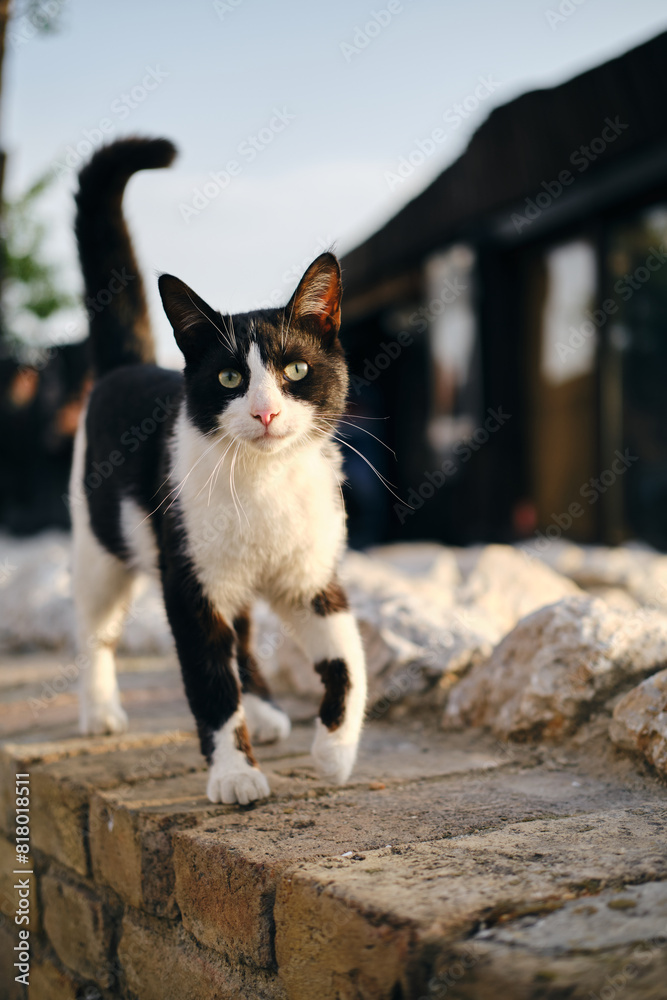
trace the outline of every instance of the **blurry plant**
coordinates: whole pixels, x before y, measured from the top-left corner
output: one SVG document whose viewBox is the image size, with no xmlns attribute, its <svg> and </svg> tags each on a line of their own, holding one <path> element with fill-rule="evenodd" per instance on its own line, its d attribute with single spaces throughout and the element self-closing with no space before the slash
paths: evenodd
<svg viewBox="0 0 667 1000">
<path fill-rule="evenodd" d="M 59 287 L 59 268 L 47 259 L 44 247 L 47 231 L 36 210 L 36 204 L 52 182 L 52 176 L 47 174 L 40 178 L 16 199 L 3 202 L 4 239 L 2 243 L 0 268 L 4 281 L 5 322 L 11 339 L 29 343 L 34 340 L 35 328 L 56 313 L 75 304 L 75 298 Z"/>
<path fill-rule="evenodd" d="M 69 304 L 69 297 L 58 291 L 55 281 L 56 269 L 44 260 L 42 254 L 45 231 L 35 220 L 32 214 L 33 204 L 49 183 L 43 179 L 34 184 L 25 195 L 11 203 L 4 202 L 3 193 L 6 154 L 0 147 L 0 212 L 6 213 L 0 234 L 0 357 L 6 353 L 2 341 L 9 336 L 14 340 L 20 340 L 21 320 L 32 319 L 32 325 Z M 66 0 L 0 0 L 0 109 L 3 90 L 3 72 L 6 47 L 17 48 L 36 36 L 48 34 L 57 30 Z M 16 306 L 11 302 L 15 296 Z M 22 232 L 24 224 L 28 228 Z"/>
<path fill-rule="evenodd" d="M 9 44 L 13 47 L 18 47 L 38 35 L 54 34 L 59 28 L 61 23 L 60 19 L 67 0 L 12 0 L 2 0 L 2 15 L 6 19 L 11 18 L 8 33 Z"/>
</svg>

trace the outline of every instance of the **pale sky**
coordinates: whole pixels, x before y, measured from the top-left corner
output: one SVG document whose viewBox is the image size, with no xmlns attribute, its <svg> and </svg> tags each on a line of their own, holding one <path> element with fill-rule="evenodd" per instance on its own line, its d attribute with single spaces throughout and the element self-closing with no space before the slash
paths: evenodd
<svg viewBox="0 0 667 1000">
<path fill-rule="evenodd" d="M 177 351 L 156 294 L 155 274 L 167 270 L 184 279 L 216 308 L 236 311 L 288 299 L 305 264 L 331 243 L 343 254 L 384 222 L 456 157 L 491 109 L 526 91 L 559 83 L 667 29 L 665 0 L 494 0 L 339 0 L 335 3 L 256 0 L 65 0 L 58 34 L 32 38 L 30 25 L 14 23 L 6 57 L 2 139 L 8 152 L 7 193 L 17 193 L 44 171 L 65 160 L 66 150 L 103 133 L 106 139 L 132 134 L 170 137 L 181 151 L 170 171 L 140 173 L 127 189 L 126 210 L 147 285 L 162 360 L 178 364 Z M 75 170 L 68 169 L 44 201 L 43 214 L 52 227 L 51 254 L 61 262 L 63 283 L 73 291 L 81 287 L 71 229 Z M 426 148 L 434 128 L 445 134 L 423 165 L 401 184 L 387 179 L 418 144 Z M 237 164 L 224 189 L 209 176 L 224 171 L 231 160 Z M 208 183 L 209 201 L 192 199 Z M 82 314 L 69 318 L 83 332 Z"/>
</svg>

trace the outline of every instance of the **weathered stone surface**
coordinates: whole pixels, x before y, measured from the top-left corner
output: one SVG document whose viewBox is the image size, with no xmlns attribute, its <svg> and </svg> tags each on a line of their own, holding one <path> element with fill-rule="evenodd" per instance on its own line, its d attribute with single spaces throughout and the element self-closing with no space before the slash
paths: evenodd
<svg viewBox="0 0 667 1000">
<path fill-rule="evenodd" d="M 630 885 L 566 903 L 552 914 L 525 917 L 509 923 L 500 923 L 479 933 L 440 960 L 431 977 L 432 992 L 436 995 L 453 991 L 464 1000 L 491 1000 L 504 995 L 523 1000 L 564 996 L 588 1000 L 622 995 L 637 1000 L 663 1000 L 667 975 L 667 885 L 651 882 L 644 885 Z"/>
<path fill-rule="evenodd" d="M 140 782 L 130 787 L 92 794 L 90 806 L 90 849 L 94 878 L 113 888 L 130 905 L 158 914 L 175 915 L 172 831 L 196 825 L 215 815 L 239 817 L 236 808 L 210 804 L 205 795 L 205 772 Z M 449 743 L 446 755 L 444 736 L 426 737 L 415 727 L 407 728 L 402 740 L 398 743 L 390 726 L 375 723 L 366 730 L 355 783 L 366 786 L 379 775 L 392 782 L 407 782 L 424 775 L 434 776 L 474 770 L 487 770 L 498 765 L 491 740 L 486 745 L 471 746 L 469 740 L 462 741 L 460 749 Z M 330 787 L 316 774 L 308 752 L 313 732 L 309 726 L 296 726 L 287 742 L 257 749 L 259 760 L 268 777 L 275 798 L 292 800 L 326 793 Z"/>
<path fill-rule="evenodd" d="M 174 858 L 177 903 L 181 912 L 184 927 L 205 945 L 236 959 L 248 960 L 261 967 L 271 967 L 274 963 L 272 934 L 273 928 L 273 906 L 278 873 L 284 865 L 274 858 L 255 858 L 252 853 L 230 844 L 223 824 L 220 829 L 189 831 L 175 835 Z"/>
<path fill-rule="evenodd" d="M 32 962 L 30 980 L 29 1000 L 80 1000 L 82 985 L 80 981 L 48 960 L 38 960 Z"/>
<path fill-rule="evenodd" d="M 502 738 L 523 738 L 560 737 L 573 730 L 610 696 L 634 680 L 658 670 L 667 659 L 667 616 L 650 611 L 633 616 L 618 614 L 596 598 L 572 597 L 542 609 L 523 619 L 496 648 L 488 662 L 478 666 L 452 691 L 444 716 L 444 726 L 487 725 Z"/>
<path fill-rule="evenodd" d="M 352 979 L 362 997 L 375 999 L 395 995 L 419 997 L 438 965 L 437 952 L 447 952 L 451 942 L 466 936 L 482 921 L 493 922 L 532 913 L 546 913 L 570 899 L 616 885 L 665 878 L 667 866 L 659 831 L 667 816 L 667 808 L 650 808 L 592 814 L 574 819 L 544 820 L 516 825 L 483 834 L 366 853 L 364 858 L 303 864 L 280 881 L 275 905 L 276 955 L 281 976 L 291 1000 L 338 998 L 341 984 Z"/>
<path fill-rule="evenodd" d="M 205 945 L 259 965 L 271 962 L 272 900 L 280 873 L 304 860 L 363 853 L 391 843 L 394 847 L 460 834 L 539 816 L 568 815 L 602 806 L 608 794 L 607 783 L 566 767 L 551 771 L 548 786 L 528 748 L 499 746 L 483 734 L 429 734 L 431 752 L 425 754 L 429 740 L 420 743 L 409 727 L 391 753 L 391 726 L 369 726 L 367 732 L 380 731 L 366 750 L 382 780 L 376 790 L 371 782 L 344 789 L 319 789 L 316 796 L 300 799 L 288 796 L 257 805 L 251 812 L 229 811 L 192 829 L 173 833 L 176 898 L 185 926 Z M 628 789 L 616 800 L 630 806 L 643 801 Z M 472 771 L 465 772 L 461 767 L 466 746 Z M 418 778 L 428 778 L 428 796 Z M 378 771 L 378 760 L 385 768 Z"/>
<path fill-rule="evenodd" d="M 111 955 L 114 922 L 116 915 L 110 901 L 83 884 L 70 879 L 64 870 L 54 868 L 40 879 L 43 908 L 43 921 L 46 933 L 59 959 L 71 970 L 106 987 L 113 982 Z"/>
<path fill-rule="evenodd" d="M 649 882 L 638 885 L 628 885 L 599 893 L 586 899 L 569 901 L 558 911 L 539 917 L 529 917 L 508 923 L 501 923 L 475 936 L 474 941 L 493 941 L 544 954 L 562 954 L 572 951 L 592 953 L 645 942 L 664 947 L 667 943 L 667 882 Z"/>
<path fill-rule="evenodd" d="M 217 810 L 203 795 L 203 776 L 200 796 L 193 794 L 192 781 L 186 777 L 177 777 L 160 781 L 149 781 L 133 789 L 125 789 L 118 793 L 100 793 L 92 797 L 90 808 L 90 847 L 93 876 L 95 880 L 112 888 L 127 902 L 136 907 L 159 915 L 175 917 L 178 913 L 173 896 L 174 884 L 171 837 L 171 829 L 178 826 L 191 826 Z"/>
<path fill-rule="evenodd" d="M 640 753 L 663 774 L 667 774 L 667 670 L 662 670 L 645 680 L 626 694 L 616 705 L 609 730 L 611 738 L 616 745 L 622 748 Z"/>
<path fill-rule="evenodd" d="M 231 967 L 220 955 L 196 945 L 182 928 L 129 911 L 123 922 L 118 954 L 126 983 L 131 995 L 146 1000 L 165 1000 L 172 997 L 181 1000 L 238 1000 L 246 997 L 255 1000 L 288 1000 L 275 976 L 238 965 Z"/>
<path fill-rule="evenodd" d="M 33 767 L 31 780 L 32 794 L 41 807 L 32 813 L 32 845 L 44 853 L 83 875 L 90 872 L 88 842 L 89 812 L 90 797 L 98 791 L 134 784 L 151 775 L 163 777 L 190 772 L 204 767 L 198 746 L 193 738 L 184 733 L 174 732 L 132 743 L 123 750 L 116 750 L 113 743 L 108 744 L 106 753 L 81 754 Z"/>
</svg>

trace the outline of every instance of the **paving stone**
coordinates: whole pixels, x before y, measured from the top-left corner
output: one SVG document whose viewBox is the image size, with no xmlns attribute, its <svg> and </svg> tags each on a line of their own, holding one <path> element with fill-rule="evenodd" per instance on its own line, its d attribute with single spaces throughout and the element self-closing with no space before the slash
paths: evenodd
<svg viewBox="0 0 667 1000">
<path fill-rule="evenodd" d="M 54 868 L 41 878 L 41 892 L 43 908 L 43 920 L 46 933 L 59 959 L 67 968 L 105 987 L 113 982 L 112 952 L 114 936 L 114 923 L 118 915 L 112 901 L 101 893 L 92 891 L 86 884 L 72 880 L 64 870 Z"/>
<path fill-rule="evenodd" d="M 445 999 L 578 997 L 584 983 L 599 1000 L 607 973 L 623 974 L 608 956 L 629 961 L 629 944 L 587 952 L 548 952 L 537 939 L 524 942 L 530 923 L 559 916 L 550 906 L 590 905 L 601 891 L 622 899 L 642 880 L 667 879 L 644 832 L 653 821 L 659 846 L 667 792 L 659 779 L 614 748 L 607 735 L 608 720 L 596 719 L 581 726 L 565 745 L 516 745 L 479 730 L 437 732 L 427 704 L 419 716 L 368 723 L 351 784 L 333 789 L 317 777 L 308 754 L 313 725 L 296 725 L 288 742 L 257 749 L 272 788 L 271 799 L 251 807 L 214 806 L 205 799 L 205 768 L 193 737 L 173 748 L 164 699 L 146 722 L 156 729 L 121 737 L 16 743 L 0 755 L 11 781 L 17 769 L 32 772 L 34 805 L 48 804 L 36 821 L 35 859 L 73 900 L 61 905 L 63 930 L 52 917 L 50 934 L 80 940 L 82 952 L 68 957 L 89 973 L 67 971 L 42 934 L 35 939 L 34 980 L 45 995 L 76 986 L 81 997 L 94 981 L 103 999 L 185 996 L 286 997 L 307 998 L 437 1000 L 442 994 L 441 974 L 463 969 L 460 995 L 451 974 Z M 64 835 L 71 827 L 80 834 L 81 856 L 94 860 L 87 877 L 76 877 Z M 645 975 L 624 984 L 621 1000 L 648 999 L 652 964 Z M 607 817 L 616 855 L 601 842 L 586 843 Z M 114 955 L 121 929 L 119 893 L 125 913 L 122 974 Z M 352 885 L 337 883 L 347 870 L 371 868 Z M 624 839 L 614 816 L 621 810 L 636 840 Z M 537 823 L 546 824 L 539 843 L 521 833 Z M 487 844 L 462 861 L 461 842 Z M 512 940 L 479 936 L 482 928 L 516 935 Z M 591 824 L 595 829 L 565 836 L 569 823 Z M 109 947 L 107 964 L 91 977 L 104 943 Z M 54 826 L 50 801 L 59 797 L 64 806 Z M 5 794 L 4 817 L 13 823 L 13 802 Z M 278 923 L 288 912 L 294 914 L 294 928 Z M 303 701 L 298 713 L 305 718 L 315 703 Z M 67 859 L 67 870 L 48 861 L 56 856 Z M 510 842 L 488 840 L 506 831 Z M 471 941 L 479 952 L 469 966 Z M 460 572 L 468 580 L 474 561 Z M 73 808 L 81 794 L 82 816 Z M 562 837 L 546 836 L 558 826 Z"/>
<path fill-rule="evenodd" d="M 174 883 L 171 842 L 171 830 L 176 827 L 193 825 L 213 812 L 216 808 L 204 798 L 192 794 L 192 780 L 181 776 L 159 782 L 151 781 L 123 792 L 93 795 L 90 808 L 90 850 L 94 879 L 113 888 L 126 902 L 154 913 L 173 917 L 178 914 L 172 894 Z"/>
<path fill-rule="evenodd" d="M 200 772 L 141 783 L 92 795 L 90 805 L 90 850 L 94 877 L 112 888 L 131 905 L 152 913 L 175 916 L 176 912 L 173 895 L 174 877 L 171 853 L 172 831 L 200 825 L 205 819 L 222 814 L 239 816 L 238 808 L 210 804 L 205 795 L 205 772 Z M 466 755 L 463 749 L 466 740 L 446 754 L 436 733 L 434 743 L 423 733 L 397 743 L 391 726 L 377 724 L 368 727 L 365 747 L 356 782 L 367 791 L 372 780 L 386 771 L 392 776 L 385 780 L 396 783 L 413 781 L 420 771 L 433 775 L 475 770 L 485 771 L 498 765 L 491 741 Z M 293 800 L 328 794 L 330 786 L 317 777 L 308 755 L 303 752 L 310 744 L 312 734 L 309 727 L 296 727 L 287 744 L 258 748 L 258 756 L 268 776 L 275 798 Z M 444 751 L 426 754 L 419 751 L 432 749 Z M 292 752 L 300 747 L 300 755 Z"/>
<path fill-rule="evenodd" d="M 170 924 L 130 911 L 124 918 L 118 952 L 127 987 L 131 995 L 144 1000 L 165 1000 L 172 997 L 181 1000 L 238 1000 L 244 998 L 255 1000 L 287 1000 L 283 988 L 273 975 L 241 966 L 230 967 L 221 956 L 197 945 L 178 924 Z"/>
<path fill-rule="evenodd" d="M 431 994 L 435 1000 L 453 988 L 462 1000 L 490 1000 L 506 992 L 519 1000 L 565 996 L 584 999 L 612 998 L 620 994 L 643 1000 L 664 1000 L 667 977 L 667 884 L 650 882 L 601 892 L 597 895 L 567 902 L 554 913 L 502 923 L 480 932 L 442 961 L 431 977 Z"/>
<path fill-rule="evenodd" d="M 160 742 L 101 754 L 80 755 L 33 768 L 31 782 L 33 799 L 41 807 L 33 811 L 32 842 L 34 847 L 83 875 L 89 874 L 88 837 L 90 799 L 98 790 L 130 786 L 152 773 L 168 776 L 172 774 L 186 773 L 202 766 L 201 757 L 193 739 L 181 733 L 164 733 Z"/>
<path fill-rule="evenodd" d="M 100 755 L 121 754 L 121 760 L 128 751 L 137 751 L 139 756 L 126 768 L 122 768 L 117 775 L 121 781 L 140 780 L 142 773 L 133 779 L 133 768 L 145 764 L 152 754 L 166 742 L 177 741 L 181 738 L 194 742 L 191 737 L 176 730 L 163 732 L 144 732 L 128 733 L 117 736 L 93 737 L 79 737 L 53 741 L 27 742 L 6 741 L 0 745 L 0 830 L 13 831 L 15 815 L 15 803 L 14 786 L 16 773 L 30 773 L 32 781 L 33 772 L 49 765 L 68 760 L 79 759 L 80 774 L 84 775 L 90 772 L 90 781 L 106 781 L 107 763 L 111 772 L 115 764 L 112 755 L 103 760 Z M 149 757 L 142 756 L 145 751 Z"/>
<path fill-rule="evenodd" d="M 326 1000 L 340 996 L 339 983 L 351 979 L 363 997 L 416 996 L 426 988 L 435 966 L 434 956 L 447 942 L 468 935 L 481 923 L 548 911 L 577 896 L 589 894 L 609 886 L 666 878 L 667 864 L 661 834 L 667 814 L 667 808 L 648 807 L 512 825 L 487 833 L 366 853 L 364 860 L 329 860 L 302 864 L 279 882 L 274 913 L 276 932 L 275 946 L 279 973 L 292 1000 L 314 996 Z"/>
<path fill-rule="evenodd" d="M 606 783 L 569 771 L 551 772 L 549 786 L 545 786 L 543 771 L 515 769 L 451 776 L 427 782 L 400 781 L 400 773 L 384 789 L 372 790 L 370 785 L 324 791 L 309 799 L 282 799 L 257 804 L 252 810 L 233 810 L 173 836 L 176 899 L 185 925 L 206 946 L 264 966 L 272 963 L 273 902 L 277 883 L 284 872 L 305 859 L 338 858 L 347 853 L 355 855 L 390 844 L 393 848 L 543 816 L 586 812 L 603 805 L 609 793 Z M 628 806 L 638 806 L 644 799 L 628 791 L 619 795 Z M 574 774 L 582 778 L 573 787 Z"/>
</svg>

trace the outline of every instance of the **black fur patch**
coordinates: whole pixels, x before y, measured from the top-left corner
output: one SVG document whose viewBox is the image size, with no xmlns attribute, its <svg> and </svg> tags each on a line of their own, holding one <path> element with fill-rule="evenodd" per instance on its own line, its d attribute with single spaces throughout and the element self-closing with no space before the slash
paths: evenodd
<svg viewBox="0 0 667 1000">
<path fill-rule="evenodd" d="M 181 403 L 184 379 L 180 374 L 148 365 L 133 365 L 114 370 L 96 384 L 90 398 L 86 419 L 87 448 L 83 483 L 75 484 L 70 499 L 71 504 L 88 503 L 92 531 L 107 550 L 123 560 L 128 557 L 120 531 L 120 504 L 123 497 L 131 497 L 148 514 L 155 511 L 152 519 L 157 541 L 160 535 L 163 513 L 168 504 L 160 502 L 171 489 L 166 484 L 166 444 Z"/>
<path fill-rule="evenodd" d="M 320 708 L 319 717 L 330 732 L 340 727 L 344 719 L 347 695 L 351 687 L 348 669 L 343 659 L 324 660 L 315 665 L 315 669 L 322 678 L 325 688 L 325 693 Z"/>
<path fill-rule="evenodd" d="M 348 610 L 349 606 L 345 592 L 337 581 L 333 580 L 327 587 L 313 598 L 311 604 L 316 614 L 323 617 L 339 612 Z"/>
<path fill-rule="evenodd" d="M 266 681 L 258 666 L 251 649 L 251 622 L 249 613 L 245 612 L 235 618 L 233 624 L 237 642 L 237 660 L 242 692 L 255 695 L 267 701 L 271 701 L 270 691 Z"/>
<path fill-rule="evenodd" d="M 155 354 L 143 284 L 121 208 L 124 188 L 131 175 L 140 170 L 167 167 L 177 154 L 174 145 L 166 139 L 127 138 L 100 149 L 80 173 L 75 228 L 86 291 L 85 304 L 88 315 L 93 364 L 98 376 L 125 364 L 155 361 Z"/>
<path fill-rule="evenodd" d="M 235 637 L 234 630 L 212 607 L 205 597 L 189 559 L 184 553 L 184 533 L 177 514 L 172 509 L 164 516 L 161 563 L 163 589 L 167 614 L 178 652 L 187 697 L 198 727 L 202 752 L 210 764 L 214 747 L 213 736 L 238 708 L 240 701 L 239 684 L 233 668 L 233 660 Z"/>
</svg>

